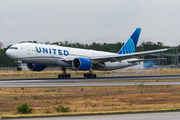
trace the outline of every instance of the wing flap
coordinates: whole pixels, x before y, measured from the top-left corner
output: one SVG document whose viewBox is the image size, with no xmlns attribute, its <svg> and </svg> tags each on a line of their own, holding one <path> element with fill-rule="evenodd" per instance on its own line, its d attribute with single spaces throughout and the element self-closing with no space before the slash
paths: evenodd
<svg viewBox="0 0 180 120">
<path fill-rule="evenodd" d="M 129 63 L 133 63 L 145 61 L 149 61 L 160 60 L 165 60 L 167 58 L 153 58 L 151 59 L 140 59 L 136 60 L 126 61 Z"/>
</svg>

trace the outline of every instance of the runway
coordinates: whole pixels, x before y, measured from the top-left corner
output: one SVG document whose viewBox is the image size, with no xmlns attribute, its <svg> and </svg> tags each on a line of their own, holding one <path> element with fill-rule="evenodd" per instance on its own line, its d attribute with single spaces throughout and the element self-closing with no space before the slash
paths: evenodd
<svg viewBox="0 0 180 120">
<path fill-rule="evenodd" d="M 170 76 L 129 76 L 123 77 L 102 77 L 94 79 L 73 78 L 71 79 L 58 79 L 52 78 L 54 79 L 49 78 L 45 79 L 25 79 L 19 80 L 15 79 L 9 80 L 0 80 L 0 87 L 52 87 L 59 86 L 63 87 L 70 86 L 126 86 L 143 84 L 144 85 L 180 85 L 180 82 L 176 81 L 177 82 L 170 81 L 172 82 L 133 82 L 133 80 L 138 80 L 159 79 L 176 79 L 180 78 L 180 76 L 178 75 L 172 75 Z M 126 82 L 105 82 L 104 81 L 114 81 L 114 80 L 118 81 L 125 80 L 129 80 Z M 90 82 L 92 81 L 97 81 L 99 82 Z M 99 81 L 103 81 L 104 82 L 102 82 Z M 87 82 L 84 82 L 85 81 Z M 130 81 L 132 82 L 129 82 Z"/>
<path fill-rule="evenodd" d="M 86 79 L 83 77 L 73 78 L 69 79 L 65 79 L 51 78 L 46 78 L 30 79 L 0 79 L 0 83 L 2 81 L 21 81 L 36 80 L 45 80 L 54 81 L 69 82 L 87 81 L 105 81 L 120 80 L 152 80 L 156 79 L 154 80 L 159 79 L 180 79 L 180 75 L 153 75 L 149 76 L 116 76 L 108 77 L 110 76 L 104 77 L 98 77 L 94 79 Z"/>
<path fill-rule="evenodd" d="M 135 114 L 137 113 L 133 114 L 119 114 L 103 115 L 95 115 L 79 116 L 72 116 L 50 117 L 34 118 L 18 118 L 18 120 L 28 120 L 26 119 L 31 120 L 93 120 L 91 119 L 96 120 L 101 120 L 99 119 L 104 120 L 178 120 L 180 115 L 180 112 L 164 112 L 160 113 L 141 113 Z M 6 120 L 15 120 L 13 119 L 7 118 Z"/>
</svg>

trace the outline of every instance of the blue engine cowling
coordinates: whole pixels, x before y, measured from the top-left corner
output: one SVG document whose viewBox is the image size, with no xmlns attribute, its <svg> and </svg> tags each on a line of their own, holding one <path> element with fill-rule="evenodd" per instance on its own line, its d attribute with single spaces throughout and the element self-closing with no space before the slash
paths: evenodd
<svg viewBox="0 0 180 120">
<path fill-rule="evenodd" d="M 44 70 L 47 66 L 42 64 L 32 63 L 27 63 L 27 67 L 32 71 L 40 71 Z"/>
<path fill-rule="evenodd" d="M 89 70 L 91 67 L 91 61 L 90 60 L 86 58 L 82 58 L 78 57 L 79 58 L 75 58 L 72 63 L 73 68 L 77 70 Z"/>
</svg>

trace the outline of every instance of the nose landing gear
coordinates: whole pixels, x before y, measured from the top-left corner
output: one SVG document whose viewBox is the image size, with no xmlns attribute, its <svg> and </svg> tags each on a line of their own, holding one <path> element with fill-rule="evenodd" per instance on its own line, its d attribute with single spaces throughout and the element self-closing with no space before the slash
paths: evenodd
<svg viewBox="0 0 180 120">
<path fill-rule="evenodd" d="M 22 68 L 21 67 L 17 67 L 17 71 L 22 71 Z"/>
<path fill-rule="evenodd" d="M 69 78 L 67 79 L 71 78 L 71 75 L 70 74 L 66 74 L 66 67 L 62 66 L 62 68 L 61 68 L 63 72 L 63 74 L 58 74 L 58 78 L 61 79 L 63 79 L 66 78 L 64 79 Z"/>
<path fill-rule="evenodd" d="M 17 66 L 17 71 L 22 71 L 22 67 L 20 67 L 20 66 L 22 62 L 21 60 L 16 60 L 18 61 L 14 61 L 17 63 L 18 67 Z"/>
</svg>

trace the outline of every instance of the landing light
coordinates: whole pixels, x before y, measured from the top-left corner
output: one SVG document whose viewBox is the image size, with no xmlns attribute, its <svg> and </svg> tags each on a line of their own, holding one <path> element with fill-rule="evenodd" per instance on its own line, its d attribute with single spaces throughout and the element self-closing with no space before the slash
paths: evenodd
<svg viewBox="0 0 180 120">
<path fill-rule="evenodd" d="M 15 63 L 20 63 L 21 65 L 22 61 L 20 60 L 15 60 Z"/>
</svg>

